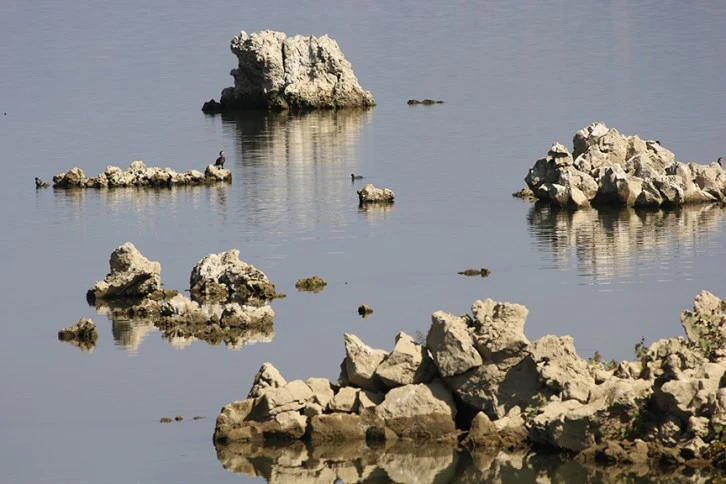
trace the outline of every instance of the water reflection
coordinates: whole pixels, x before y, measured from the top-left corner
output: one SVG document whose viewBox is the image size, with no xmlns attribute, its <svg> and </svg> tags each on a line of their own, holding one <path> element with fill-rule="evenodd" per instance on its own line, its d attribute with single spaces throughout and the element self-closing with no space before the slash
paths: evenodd
<svg viewBox="0 0 726 484">
<path fill-rule="evenodd" d="M 540 483 L 589 482 L 615 483 L 624 482 L 710 482 L 722 473 L 711 468 L 693 469 L 684 467 L 667 469 L 643 464 L 621 467 L 604 467 L 592 464 L 586 464 L 565 456 L 530 452 L 511 453 L 504 451 L 495 452 L 463 451 L 450 444 L 420 443 L 416 444 L 397 442 L 388 447 L 372 448 L 363 443 L 333 443 L 315 446 L 299 441 L 283 444 L 269 444 L 235 443 L 224 445 L 216 444 L 217 457 L 224 468 L 231 472 L 264 478 L 268 483 L 290 483 L 343 482 L 347 484 L 359 482 L 374 483 L 403 482 L 431 483 L 448 482 L 472 483 L 489 482 L 536 482 Z"/>
<path fill-rule="evenodd" d="M 689 267 L 695 255 L 700 251 L 717 249 L 717 243 L 712 236 L 723 224 L 724 209 L 715 205 L 691 206 L 668 210 L 641 210 L 630 208 L 591 209 L 572 211 L 544 204 L 536 204 L 529 212 L 527 219 L 530 233 L 534 235 L 538 249 L 546 248 L 551 251 L 556 267 L 562 270 L 575 269 L 592 284 L 608 284 L 618 279 L 622 282 L 636 282 L 640 279 L 670 280 L 676 277 L 691 279 Z"/>
<path fill-rule="evenodd" d="M 236 147 L 227 160 L 234 173 L 234 183 L 238 185 L 236 192 L 242 199 L 235 204 L 239 211 L 236 215 L 246 225 L 254 229 L 287 238 L 292 234 L 312 230 L 322 225 L 340 228 L 350 223 L 341 207 L 355 207 L 357 196 L 350 182 L 350 173 L 356 171 L 360 156 L 359 146 L 364 127 L 370 123 L 373 110 L 346 109 L 309 112 L 303 114 L 256 112 L 248 112 L 223 115 L 223 126 L 236 141 Z"/>
</svg>

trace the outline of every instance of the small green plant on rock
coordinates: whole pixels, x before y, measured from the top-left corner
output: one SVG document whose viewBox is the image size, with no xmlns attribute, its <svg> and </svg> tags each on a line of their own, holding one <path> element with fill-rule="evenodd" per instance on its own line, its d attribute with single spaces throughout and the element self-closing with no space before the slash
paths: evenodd
<svg viewBox="0 0 726 484">
<path fill-rule="evenodd" d="M 691 340 L 688 344 L 690 348 L 699 352 L 711 362 L 715 362 L 720 359 L 722 349 L 726 348 L 726 337 L 724 334 L 721 318 L 715 318 L 710 314 L 700 314 L 698 318 L 693 324 L 693 329 L 698 332 L 698 337 L 696 341 Z"/>
<path fill-rule="evenodd" d="M 634 348 L 635 358 L 640 361 L 643 366 L 645 366 L 649 360 L 650 357 L 647 344 L 644 337 L 642 336 L 640 341 L 635 344 Z"/>
<path fill-rule="evenodd" d="M 523 417 L 526 422 L 530 422 L 538 415 L 542 412 L 544 407 L 548 402 L 547 398 L 541 394 L 537 394 L 533 399 L 530 405 L 525 408 L 523 412 Z"/>
</svg>

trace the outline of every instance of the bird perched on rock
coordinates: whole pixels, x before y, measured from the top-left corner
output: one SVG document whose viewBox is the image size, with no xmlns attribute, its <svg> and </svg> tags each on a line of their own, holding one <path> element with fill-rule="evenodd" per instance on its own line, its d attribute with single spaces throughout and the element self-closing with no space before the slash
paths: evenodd
<svg viewBox="0 0 726 484">
<path fill-rule="evenodd" d="M 35 178 L 36 189 L 41 188 L 45 188 L 49 187 L 49 183 L 45 182 L 43 182 L 40 178 L 36 177 Z"/>
<path fill-rule="evenodd" d="M 219 152 L 219 156 L 216 160 L 214 165 L 217 167 L 223 168 L 225 161 L 226 161 L 225 156 L 223 151 L 221 151 Z"/>
<path fill-rule="evenodd" d="M 352 173 L 351 174 L 351 178 L 352 180 L 361 179 L 364 177 L 360 175 L 356 175 Z"/>
<path fill-rule="evenodd" d="M 722 166 L 723 166 L 722 161 L 722 160 L 726 159 L 726 157 L 722 156 L 717 159 L 717 163 Z"/>
</svg>

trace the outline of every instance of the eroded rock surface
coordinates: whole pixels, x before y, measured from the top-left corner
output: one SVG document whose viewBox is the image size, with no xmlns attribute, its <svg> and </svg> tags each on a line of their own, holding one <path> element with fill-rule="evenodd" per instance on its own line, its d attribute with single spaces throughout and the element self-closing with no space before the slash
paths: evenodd
<svg viewBox="0 0 726 484">
<path fill-rule="evenodd" d="M 143 161 L 133 161 L 127 170 L 112 166 L 108 166 L 104 172 L 95 177 L 87 178 L 82 170 L 76 167 L 66 172 L 53 176 L 53 187 L 61 189 L 72 188 L 112 188 L 135 187 L 168 187 L 176 185 L 202 185 L 223 182 L 231 182 L 232 178 L 231 171 L 211 165 L 207 166 L 204 173 L 195 170 L 179 173 L 169 168 L 147 167 Z"/>
<path fill-rule="evenodd" d="M 426 346 L 416 344 L 405 333 L 398 334 L 393 352 L 372 349 L 352 334 L 345 337 L 346 353 L 338 386 L 324 379 L 287 382 L 269 365 L 259 371 L 248 399 L 226 405 L 218 418 L 214 438 L 217 443 L 242 441 L 263 443 L 277 439 L 308 439 L 317 444 L 348 442 L 362 452 L 370 445 L 390 446 L 399 441 L 457 441 L 457 434 L 469 431 L 462 443 L 474 453 L 523 448 L 532 445 L 589 462 L 602 461 L 618 465 L 723 466 L 726 460 L 723 430 L 726 425 L 726 391 L 721 386 L 726 377 L 726 302 L 706 291 L 698 295 L 693 309 L 680 316 L 688 338 L 663 339 L 643 348 L 639 360 L 608 365 L 596 361 L 587 362 L 578 356 L 571 337 L 548 335 L 530 342 L 523 332 L 528 311 L 523 305 L 485 300 L 472 303 L 472 316 L 457 317 L 440 311 L 433 315 Z"/>
<path fill-rule="evenodd" d="M 230 72 L 234 79 L 234 86 L 223 89 L 219 104 L 213 100 L 203 106 L 204 113 L 210 113 L 253 108 L 265 108 L 274 110 L 362 107 L 374 106 L 375 102 L 370 92 L 363 90 L 353 72 L 351 65 L 345 58 L 337 42 L 326 35 L 319 37 L 297 35 L 289 38 L 285 33 L 267 30 L 249 35 L 243 31 L 232 39 L 230 47 L 232 52 L 238 59 L 238 66 Z"/>
<path fill-rule="evenodd" d="M 67 328 L 62 329 L 58 331 L 58 340 L 68 342 L 78 347 L 83 351 L 92 351 L 95 347 L 98 336 L 97 330 L 95 324 L 89 318 L 82 318 L 76 323 Z"/>
<path fill-rule="evenodd" d="M 236 248 L 226 252 L 208 255 L 195 265 L 190 276 L 190 289 L 193 296 L 204 299 L 221 300 L 233 299 L 254 304 L 260 304 L 275 297 L 275 287 L 263 272 L 251 265 L 239 259 L 239 252 Z"/>
<path fill-rule="evenodd" d="M 127 242 L 112 252 L 110 259 L 110 271 L 103 280 L 96 283 L 87 293 L 87 300 L 92 304 L 99 300 L 137 299 L 147 296 L 160 289 L 160 278 L 161 268 L 159 262 L 147 260 L 131 242 Z"/>
<path fill-rule="evenodd" d="M 370 203 L 394 203 L 395 194 L 390 189 L 384 188 L 377 188 L 371 184 L 366 184 L 362 189 L 357 191 L 359 198 L 359 204 L 364 205 Z"/>
<path fill-rule="evenodd" d="M 560 143 L 554 143 L 545 158 L 538 160 L 530 170 L 525 180 L 535 197 L 565 207 L 583 207 L 591 205 L 617 205 L 646 207 L 673 206 L 690 203 L 723 202 L 726 198 L 726 176 L 721 165 L 716 162 L 706 165 L 676 161 L 674 154 L 654 140 L 642 140 L 636 135 L 626 136 L 600 122 L 596 122 L 576 132 L 573 137 L 573 153 Z"/>
</svg>

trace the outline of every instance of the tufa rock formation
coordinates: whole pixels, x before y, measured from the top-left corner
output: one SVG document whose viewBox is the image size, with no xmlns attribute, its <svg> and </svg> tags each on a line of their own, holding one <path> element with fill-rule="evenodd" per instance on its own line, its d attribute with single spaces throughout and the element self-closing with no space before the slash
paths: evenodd
<svg viewBox="0 0 726 484">
<path fill-rule="evenodd" d="M 393 203 L 395 196 L 394 192 L 387 188 L 383 189 L 377 188 L 370 184 L 366 184 L 362 189 L 357 191 L 359 198 L 359 204 L 364 205 L 370 203 Z"/>
<path fill-rule="evenodd" d="M 467 433 L 462 443 L 473 451 L 513 450 L 530 446 L 571 456 L 582 462 L 606 462 L 627 465 L 726 466 L 726 446 L 723 431 L 726 421 L 726 389 L 721 388 L 726 376 L 726 302 L 705 291 L 696 297 L 694 308 L 680 316 L 688 338 L 663 339 L 641 349 L 635 361 L 625 361 L 609 366 L 596 361 L 588 363 L 577 355 L 571 337 L 548 335 L 530 343 L 523 332 L 528 310 L 522 305 L 485 300 L 472 303 L 472 316 L 454 316 L 440 311 L 432 315 L 432 324 L 423 347 L 401 332 L 392 353 L 369 347 L 353 335 L 344 335 L 346 354 L 337 384 L 321 379 L 287 381 L 268 363 L 260 370 L 247 399 L 225 405 L 217 419 L 214 440 L 218 447 L 231 442 L 257 443 L 305 439 L 316 445 L 348 443 L 364 452 L 377 445 L 389 446 L 398 441 L 456 443 L 461 432 Z"/>
<path fill-rule="evenodd" d="M 207 185 L 222 182 L 231 182 L 232 178 L 231 171 L 209 164 L 204 173 L 195 170 L 179 173 L 169 168 L 146 167 L 143 161 L 133 161 L 125 172 L 116 166 L 108 166 L 105 171 L 96 177 L 86 178 L 82 170 L 76 167 L 66 172 L 53 176 L 53 187 L 61 189 L 80 188 L 112 188 L 135 187 L 168 187 L 176 185 Z"/>
<path fill-rule="evenodd" d="M 98 335 L 95 324 L 88 318 L 81 318 L 78 322 L 67 328 L 58 331 L 58 340 L 68 342 L 78 347 L 83 351 L 93 351 L 98 337 Z"/>
<path fill-rule="evenodd" d="M 115 321 L 132 322 L 142 327 L 152 325 L 162 331 L 164 338 L 170 341 L 200 339 L 216 344 L 223 341 L 233 348 L 244 342 L 269 341 L 273 332 L 272 327 L 274 312 L 270 306 L 262 305 L 265 295 L 274 294 L 274 287 L 262 272 L 239 260 L 239 251 L 233 250 L 220 254 L 212 254 L 204 258 L 192 271 L 192 282 L 198 288 L 214 288 L 215 300 L 204 299 L 201 303 L 186 297 L 176 291 L 161 289 L 159 262 L 149 261 L 128 241 L 112 252 L 110 261 L 111 271 L 103 281 L 99 281 L 87 293 L 88 302 Z"/>
<path fill-rule="evenodd" d="M 307 292 L 312 292 L 317 293 L 323 290 L 328 283 L 320 277 L 316 275 L 308 278 L 299 279 L 294 286 L 300 291 Z"/>
<path fill-rule="evenodd" d="M 719 162 L 703 165 L 676 161 L 674 154 L 660 145 L 658 141 L 640 139 L 637 135 L 626 136 L 598 121 L 575 133 L 572 153 L 563 145 L 554 142 L 545 158 L 538 160 L 526 176 L 525 181 L 536 197 L 560 206 L 577 207 L 592 205 L 618 205 L 642 207 L 674 206 L 694 203 L 723 202 L 726 197 L 726 176 Z"/>
<path fill-rule="evenodd" d="M 238 67 L 230 71 L 236 85 L 223 89 L 220 102 L 212 100 L 204 104 L 203 111 L 209 114 L 232 110 L 263 108 L 272 110 L 365 107 L 374 106 L 375 102 L 370 92 L 363 90 L 353 72 L 350 64 L 345 58 L 336 41 L 325 35 L 318 37 L 297 35 L 289 38 L 284 33 L 266 30 L 249 35 L 243 31 L 232 39 L 230 47 L 238 60 Z"/>
</svg>

